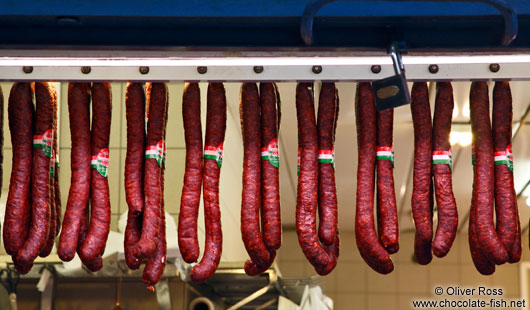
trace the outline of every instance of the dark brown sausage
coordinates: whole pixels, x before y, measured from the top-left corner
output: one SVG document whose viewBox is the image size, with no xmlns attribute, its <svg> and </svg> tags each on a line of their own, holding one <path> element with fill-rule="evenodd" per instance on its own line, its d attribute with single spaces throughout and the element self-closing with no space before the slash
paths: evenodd
<svg viewBox="0 0 530 310">
<path fill-rule="evenodd" d="M 191 278 L 194 282 L 198 283 L 206 281 L 216 270 L 220 260 L 222 249 L 222 237 L 219 202 L 219 186 L 220 168 L 222 161 L 222 149 L 224 141 L 226 126 L 226 99 L 224 87 L 222 83 L 210 83 L 208 87 L 207 98 L 207 116 L 203 176 L 203 193 L 205 221 L 205 232 L 206 238 L 204 254 L 200 262 L 191 270 Z M 221 152 L 220 156 L 215 155 L 215 152 Z"/>
<path fill-rule="evenodd" d="M 268 249 L 279 249 L 281 245 L 281 215 L 279 189 L 279 164 L 278 141 L 278 132 L 280 124 L 281 113 L 280 98 L 276 85 L 273 83 L 260 83 L 261 124 L 261 150 L 262 154 L 261 169 L 261 178 L 262 186 L 261 190 L 262 200 L 262 208 L 261 212 L 263 232 L 263 239 Z M 271 261 L 274 259 L 271 253 Z"/>
<path fill-rule="evenodd" d="M 102 268 L 103 264 L 103 260 L 101 256 L 96 257 L 94 261 L 85 260 L 83 255 L 81 255 L 81 248 L 85 241 L 88 233 L 89 227 L 89 208 L 88 205 L 85 209 L 84 214 L 81 216 L 80 221 L 79 234 L 78 239 L 77 252 L 81 260 L 84 265 L 89 271 L 94 272 L 98 271 Z"/>
<path fill-rule="evenodd" d="M 55 178 L 56 171 L 55 170 L 55 164 L 57 153 L 57 104 L 52 107 L 53 124 L 52 139 L 52 151 L 50 161 L 50 172 L 48 181 L 49 183 L 49 190 L 50 190 L 48 198 L 49 199 L 50 211 L 49 228 L 47 238 L 45 245 L 41 251 L 40 250 L 39 256 L 43 257 L 47 257 L 51 252 L 55 243 L 55 239 L 56 235 L 58 222 L 57 221 L 58 216 L 57 215 L 56 199 Z"/>
<path fill-rule="evenodd" d="M 256 83 L 243 83 L 241 91 L 240 116 L 241 120 L 244 152 L 243 163 L 243 180 L 241 210 L 241 230 L 243 242 L 252 262 L 259 266 L 265 265 L 269 262 L 270 258 L 269 252 L 263 241 L 262 235 L 260 231 L 261 183 L 261 152 L 260 123 L 260 100 Z"/>
<path fill-rule="evenodd" d="M 17 254 L 17 260 L 25 265 L 31 265 L 42 249 L 44 247 L 50 226 L 50 210 L 49 199 L 50 191 L 49 184 L 50 162 L 53 140 L 53 106 L 57 104 L 57 94 L 54 86 L 47 82 L 37 82 L 35 85 L 36 109 L 36 116 L 34 136 L 34 147 L 32 169 L 32 215 L 31 224 L 27 240 Z"/>
<path fill-rule="evenodd" d="M 91 165 L 91 181 L 90 198 L 91 202 L 90 225 L 86 238 L 80 249 L 80 256 L 86 261 L 94 261 L 98 257 L 103 254 L 110 229 L 110 223 L 111 211 L 108 181 L 109 147 L 112 104 L 110 83 L 105 82 L 103 83 L 93 83 L 92 88 L 92 118 L 91 141 L 91 152 L 92 156 Z"/>
<path fill-rule="evenodd" d="M 471 86 L 470 101 L 470 115 L 472 128 L 472 132 L 475 137 L 475 159 L 473 199 L 476 199 L 476 209 L 475 213 L 477 217 L 476 226 L 475 228 L 480 247 L 483 253 L 489 261 L 495 264 L 504 264 L 508 259 L 508 253 L 501 243 L 495 230 L 494 221 L 494 176 L 493 143 L 491 131 L 489 112 L 489 107 L 488 86 L 486 82 L 473 82 Z"/>
<path fill-rule="evenodd" d="M 329 245 L 334 244 L 338 221 L 337 200 L 335 180 L 334 161 L 334 149 L 335 131 L 337 119 L 336 118 L 338 106 L 338 98 L 335 83 L 323 83 L 320 90 L 317 121 L 318 141 L 319 152 L 318 167 L 319 172 L 318 177 L 318 183 L 319 239 L 325 245 Z"/>
<path fill-rule="evenodd" d="M 160 175 L 161 167 L 164 163 L 162 158 L 157 155 L 165 146 L 163 136 L 166 125 L 166 120 L 165 116 L 168 99 L 167 85 L 163 83 L 152 83 L 152 87 L 149 100 L 149 114 L 146 140 L 147 144 L 144 177 L 144 185 L 145 201 L 142 230 L 140 239 L 134 249 L 134 255 L 140 259 L 149 257 L 155 252 L 158 239 L 158 232 L 160 221 L 160 201 L 161 197 L 160 180 Z"/>
<path fill-rule="evenodd" d="M 11 89 L 8 105 L 8 110 L 9 126 L 11 135 L 12 151 L 13 152 L 11 176 L 3 226 L 3 232 L 4 246 L 8 254 L 12 255 L 16 255 L 26 240 L 29 228 L 31 209 L 31 176 L 33 133 L 34 109 L 32 98 L 33 97 L 30 83 L 14 83 Z"/>
<path fill-rule="evenodd" d="M 142 217 L 144 205 L 144 154 L 146 145 L 145 120 L 146 97 L 142 83 L 128 83 L 126 91 L 126 108 L 127 130 L 127 148 L 125 168 L 125 193 L 128 206 L 128 214 L 126 228 L 124 238 L 124 250 L 126 263 L 130 269 L 134 270 L 139 268 L 141 261 L 133 255 L 133 247 L 140 239 L 142 223 Z"/>
<path fill-rule="evenodd" d="M 432 252 L 431 247 L 433 234 L 432 211 L 432 184 L 431 167 L 432 145 L 432 128 L 428 89 L 426 82 L 417 82 L 413 84 L 411 95 L 412 102 L 411 107 L 414 129 L 414 158 L 413 189 L 411 203 L 414 221 L 416 227 L 415 244 L 415 256 L 418 262 L 423 265 L 430 263 L 432 259 Z"/>
<path fill-rule="evenodd" d="M 359 83 L 357 89 L 355 105 L 357 132 L 358 156 L 356 206 L 355 233 L 357 246 L 362 257 L 369 266 L 376 271 L 383 274 L 387 274 L 393 271 L 394 267 L 388 253 L 379 241 L 374 224 L 373 206 L 374 196 L 374 175 L 376 156 L 376 111 L 372 88 L 370 83 Z"/>
<path fill-rule="evenodd" d="M 389 254 L 395 254 L 399 249 L 399 232 L 393 172 L 394 162 L 393 139 L 393 108 L 381 111 L 376 111 L 377 133 L 376 165 L 377 173 L 377 209 L 378 231 L 380 242 Z"/>
<path fill-rule="evenodd" d="M 438 82 L 433 123 L 433 154 L 432 169 L 433 173 L 438 217 L 438 224 L 432 247 L 434 255 L 438 257 L 444 257 L 449 251 L 455 239 L 458 227 L 458 212 L 452 188 L 452 166 L 450 137 L 452 116 L 454 106 L 452 86 L 450 82 Z"/>
<path fill-rule="evenodd" d="M 496 82 L 493 92 L 493 104 L 492 123 L 495 163 L 495 190 L 496 232 L 505 249 L 508 251 L 509 259 L 511 263 L 518 261 L 516 253 L 512 253 L 513 247 L 516 242 L 521 242 L 516 240 L 518 221 L 518 216 L 517 201 L 514 190 L 513 171 L 513 157 L 511 149 L 512 126 L 512 100 L 509 82 L 505 81 L 503 82 Z"/>
<path fill-rule="evenodd" d="M 201 110 L 200 91 L 198 83 L 190 83 L 185 86 L 183 97 L 182 110 L 186 147 L 186 157 L 184 181 L 182 191 L 178 227 L 178 238 L 179 248 L 183 258 L 188 263 L 194 262 L 198 259 L 199 253 L 199 247 L 197 233 L 197 224 L 201 191 L 202 184 L 203 162 L 203 151 L 201 121 Z"/>
<path fill-rule="evenodd" d="M 90 129 L 90 97 L 89 93 L 90 87 L 90 83 L 70 83 L 68 90 L 68 105 L 70 120 L 70 129 L 72 142 L 71 159 L 71 182 L 65 215 L 63 221 L 58 250 L 59 257 L 64 261 L 70 261 L 75 255 L 78 244 L 78 240 L 81 221 L 85 214 L 88 203 L 90 191 L 91 158 Z"/>
</svg>

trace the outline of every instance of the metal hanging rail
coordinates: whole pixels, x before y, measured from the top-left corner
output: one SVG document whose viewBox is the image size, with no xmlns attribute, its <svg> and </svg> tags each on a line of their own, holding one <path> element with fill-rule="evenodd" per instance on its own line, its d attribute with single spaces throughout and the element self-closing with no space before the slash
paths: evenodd
<svg viewBox="0 0 530 310">
<path fill-rule="evenodd" d="M 387 56 L 329 56 L 334 53 L 325 53 L 326 57 L 314 56 L 305 56 L 301 53 L 294 53 L 289 56 L 275 56 L 274 51 L 259 57 L 241 52 L 231 54 L 239 56 L 181 57 L 176 53 L 161 57 L 143 57 L 137 53 L 133 56 L 98 56 L 93 52 L 90 57 L 81 57 L 77 54 L 70 55 L 64 52 L 64 57 L 59 50 L 54 56 L 48 52 L 46 57 L 32 56 L 6 56 L 0 59 L 0 81 L 41 80 L 68 81 L 76 80 L 135 81 L 224 81 L 228 82 L 251 81 L 311 81 L 315 80 L 334 81 L 365 81 L 378 80 L 394 74 L 391 58 Z M 506 54 L 480 55 L 469 54 L 465 55 L 404 55 L 403 59 L 407 72 L 407 81 L 478 80 L 530 80 L 530 54 Z M 40 51 L 33 51 L 33 55 L 38 55 Z"/>
</svg>

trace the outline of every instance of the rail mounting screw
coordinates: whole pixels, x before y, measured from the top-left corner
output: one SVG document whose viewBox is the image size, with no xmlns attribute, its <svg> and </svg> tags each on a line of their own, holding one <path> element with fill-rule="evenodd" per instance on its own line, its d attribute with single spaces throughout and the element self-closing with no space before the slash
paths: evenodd
<svg viewBox="0 0 530 310">
<path fill-rule="evenodd" d="M 142 66 L 140 67 L 139 68 L 139 72 L 144 75 L 149 73 L 150 68 L 147 66 Z"/>
<path fill-rule="evenodd" d="M 372 65 L 371 68 L 371 72 L 375 74 L 377 74 L 381 72 L 381 66 L 379 65 Z"/>
<path fill-rule="evenodd" d="M 23 66 L 22 71 L 27 74 L 29 74 L 33 72 L 33 66 Z"/>
<path fill-rule="evenodd" d="M 201 66 L 197 67 L 197 72 L 200 74 L 205 74 L 207 71 L 207 67 L 205 66 Z"/>
<path fill-rule="evenodd" d="M 498 72 L 500 69 L 500 65 L 495 63 L 489 65 L 489 70 L 494 73 Z"/>
<path fill-rule="evenodd" d="M 85 66 L 81 67 L 81 72 L 84 74 L 89 74 L 91 71 L 91 67 L 89 66 Z"/>
<path fill-rule="evenodd" d="M 322 66 L 320 66 L 316 65 L 318 66 L 313 66 L 312 68 L 312 72 L 316 74 L 320 74 L 322 71 Z"/>
<path fill-rule="evenodd" d="M 263 72 L 264 70 L 263 66 L 254 66 L 253 69 L 254 72 L 258 74 Z"/>
<path fill-rule="evenodd" d="M 429 65 L 428 69 L 431 74 L 435 74 L 438 73 L 439 69 L 439 66 L 435 64 L 430 64 L 432 65 Z"/>
</svg>

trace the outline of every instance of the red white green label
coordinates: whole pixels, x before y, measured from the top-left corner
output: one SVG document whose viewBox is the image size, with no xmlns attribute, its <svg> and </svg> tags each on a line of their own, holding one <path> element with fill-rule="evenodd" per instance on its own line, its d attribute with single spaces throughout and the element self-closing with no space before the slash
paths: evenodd
<svg viewBox="0 0 530 310">
<path fill-rule="evenodd" d="M 53 130 L 49 129 L 41 135 L 34 135 L 33 140 L 33 148 L 42 149 L 44 153 L 47 157 L 51 158 L 52 154 L 53 134 Z"/>
<path fill-rule="evenodd" d="M 389 146 L 391 147 L 376 147 L 376 160 L 390 160 L 392 164 L 393 168 L 394 166 L 394 151 L 393 146 Z"/>
<path fill-rule="evenodd" d="M 211 159 L 216 161 L 219 168 L 221 168 L 223 159 L 224 147 L 224 142 L 220 142 L 222 143 L 218 146 L 217 147 L 213 146 L 205 146 L 204 154 L 204 158 L 207 159 Z"/>
<path fill-rule="evenodd" d="M 91 161 L 91 168 L 96 169 L 104 178 L 108 177 L 109 157 L 109 150 L 108 148 L 104 148 L 100 150 L 96 156 L 92 156 Z"/>
<path fill-rule="evenodd" d="M 279 153 L 278 140 L 276 139 L 272 139 L 274 140 L 271 140 L 267 147 L 262 147 L 261 152 L 261 159 L 264 160 L 269 161 L 271 165 L 277 168 L 279 168 Z"/>
<path fill-rule="evenodd" d="M 145 159 L 155 159 L 157 162 L 159 167 L 163 168 L 165 167 L 166 149 L 166 145 L 164 140 L 163 139 L 159 141 L 154 145 L 147 146 L 145 155 Z"/>
<path fill-rule="evenodd" d="M 513 173 L 513 156 L 511 144 L 508 146 L 505 151 L 494 152 L 494 159 L 495 165 L 506 165 Z"/>
<path fill-rule="evenodd" d="M 57 153 L 52 149 L 52 156 L 50 162 L 50 177 L 52 178 L 56 177 L 55 176 L 56 171 L 59 166 L 59 158 Z"/>
<path fill-rule="evenodd" d="M 472 144 L 472 165 L 475 165 L 475 156 L 476 158 L 475 151 L 475 146 L 473 142 Z"/>
<path fill-rule="evenodd" d="M 301 155 L 301 148 L 298 148 L 297 163 L 297 176 L 298 176 L 300 171 Z"/>
<path fill-rule="evenodd" d="M 452 170 L 452 151 L 451 149 L 447 151 L 433 151 L 432 158 L 432 163 L 433 165 L 438 164 L 445 164 L 449 165 Z"/>
</svg>

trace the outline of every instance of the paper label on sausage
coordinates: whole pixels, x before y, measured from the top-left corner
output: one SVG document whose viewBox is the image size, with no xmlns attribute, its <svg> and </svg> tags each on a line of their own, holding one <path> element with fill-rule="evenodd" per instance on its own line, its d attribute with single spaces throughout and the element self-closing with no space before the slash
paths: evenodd
<svg viewBox="0 0 530 310">
<path fill-rule="evenodd" d="M 156 143 L 158 144 L 147 146 L 145 155 L 145 159 L 154 159 L 156 160 L 159 167 L 164 168 L 165 166 L 165 160 L 167 151 L 166 148 L 165 140 L 161 140 Z"/>
<path fill-rule="evenodd" d="M 57 169 L 59 165 L 58 159 L 58 155 L 52 148 L 52 155 L 50 161 L 50 177 L 54 179 L 55 175 Z"/>
<path fill-rule="evenodd" d="M 301 155 L 301 148 L 298 148 L 297 163 L 297 176 L 298 176 L 300 171 Z"/>
<path fill-rule="evenodd" d="M 513 158 L 512 147 L 510 143 L 506 149 L 505 151 L 494 152 L 494 159 L 495 165 L 506 165 L 513 173 Z"/>
<path fill-rule="evenodd" d="M 279 168 L 279 152 L 278 139 L 272 139 L 268 145 L 267 147 L 262 147 L 261 150 L 261 159 L 264 160 L 269 161 L 271 165 L 277 168 Z"/>
<path fill-rule="evenodd" d="M 321 163 L 328 163 L 333 165 L 333 168 L 335 168 L 335 147 L 333 146 L 331 150 L 319 150 L 318 157 L 318 162 Z"/>
<path fill-rule="evenodd" d="M 213 146 L 205 146 L 204 153 L 204 158 L 207 159 L 211 159 L 216 161 L 219 168 L 221 168 L 223 159 L 224 149 L 224 142 L 220 142 L 222 143 L 217 147 Z"/>
<path fill-rule="evenodd" d="M 109 157 L 109 150 L 108 148 L 104 148 L 99 151 L 97 155 L 91 157 L 91 167 L 92 169 L 96 169 L 104 178 L 108 177 Z"/>
<path fill-rule="evenodd" d="M 472 154 L 472 165 L 475 165 L 475 156 L 476 158 L 475 151 L 475 146 L 473 142 L 472 144 L 471 150 Z"/>
<path fill-rule="evenodd" d="M 44 153 L 47 157 L 51 158 L 52 154 L 53 135 L 53 131 L 54 130 L 50 129 L 46 131 L 41 135 L 34 135 L 33 138 L 33 148 L 42 149 Z"/>
<path fill-rule="evenodd" d="M 376 160 L 390 160 L 392 164 L 393 168 L 394 166 L 394 151 L 393 146 L 389 146 L 391 147 L 376 147 Z"/>
<path fill-rule="evenodd" d="M 432 158 L 432 163 L 433 165 L 440 164 L 446 164 L 450 166 L 450 167 L 452 171 L 452 151 L 451 149 L 447 151 L 433 151 Z"/>
</svg>

